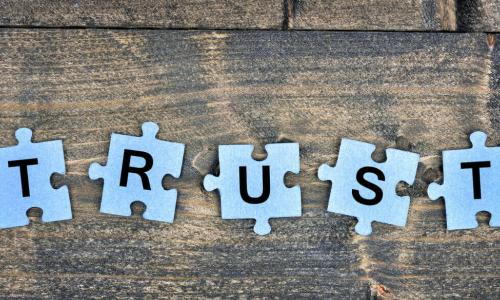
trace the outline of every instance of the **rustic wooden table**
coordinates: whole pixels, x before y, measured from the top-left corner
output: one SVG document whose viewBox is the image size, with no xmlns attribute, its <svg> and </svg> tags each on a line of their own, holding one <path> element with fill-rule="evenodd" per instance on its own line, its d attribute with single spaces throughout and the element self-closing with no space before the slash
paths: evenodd
<svg viewBox="0 0 500 300">
<path fill-rule="evenodd" d="M 357 299 L 500 298 L 500 230 L 488 227 L 489 214 L 478 214 L 479 229 L 446 232 L 443 201 L 430 202 L 425 191 L 429 181 L 442 180 L 440 150 L 469 146 L 468 134 L 478 129 L 488 132 L 491 146 L 500 144 L 500 52 L 495 31 L 500 33 L 500 2 L 496 0 L 359 0 L 329 0 L 184 1 L 0 0 L 0 147 L 15 144 L 14 131 L 20 127 L 32 127 L 35 140 L 63 139 L 67 164 L 67 175 L 54 177 L 54 186 L 69 185 L 74 217 L 71 221 L 43 224 L 39 220 L 41 210 L 30 210 L 31 226 L 0 231 L 0 298 L 31 298 L 170 297 L 181 298 L 352 298 Z M 405 229 L 376 223 L 372 236 L 364 237 L 354 234 L 355 218 L 325 212 L 330 185 L 317 179 L 315 170 L 324 162 L 334 163 L 342 136 L 379 144 L 374 159 L 383 160 L 385 147 L 393 146 L 422 154 L 416 183 L 399 191 L 412 197 L 409 219 Z M 301 150 L 301 173 L 286 178 L 286 182 L 302 186 L 303 217 L 272 220 L 273 232 L 266 236 L 254 235 L 252 220 L 221 220 L 218 194 L 205 192 L 201 185 L 203 176 L 217 169 L 217 144 L 249 143 L 256 145 L 259 156 L 265 144 L 279 141 L 299 141 Z M 167 179 L 164 184 L 179 190 L 176 218 L 173 224 L 144 221 L 140 216 L 146 207 L 139 204 L 133 206 L 134 216 L 128 219 L 98 213 L 103 182 L 90 181 L 86 173 L 91 162 L 105 163 L 111 131 L 137 135 L 144 120 L 160 123 L 160 138 L 188 144 L 181 179 Z"/>
</svg>

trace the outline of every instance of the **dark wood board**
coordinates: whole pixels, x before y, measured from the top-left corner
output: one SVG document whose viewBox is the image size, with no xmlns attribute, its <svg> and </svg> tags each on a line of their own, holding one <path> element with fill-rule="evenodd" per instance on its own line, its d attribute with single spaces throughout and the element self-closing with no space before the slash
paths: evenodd
<svg viewBox="0 0 500 300">
<path fill-rule="evenodd" d="M 96 1 L 86 0 L 72 1 L 64 0 L 56 1 L 0 0 L 0 26 L 11 27 L 80 27 L 103 28 L 165 28 L 188 29 L 282 29 L 335 30 L 427 31 L 499 32 L 500 27 L 500 0 L 388 0 L 378 1 L 364 0 L 353 2 L 348 0 L 332 1 L 324 0 L 218 1 L 183 0 L 167 1 L 142 0 L 138 1 Z"/>
<path fill-rule="evenodd" d="M 128 0 L 108 0 L 104 1 L 94 0 L 60 0 L 56 1 L 46 0 L 31 1 L 27 0 L 0 0 L 0 26 L 73 27 L 163 28 L 230 29 L 282 29 L 284 18 L 284 0 L 263 0 L 255 1 L 233 0 Z"/>
<path fill-rule="evenodd" d="M 457 0 L 457 17 L 458 25 L 457 23 L 458 30 L 463 31 L 500 32 L 500 0 Z"/>
<path fill-rule="evenodd" d="M 0 296 L 54 298 L 128 297 L 315 298 L 381 298 L 416 299 L 470 297 L 495 300 L 500 293 L 500 231 L 486 226 L 488 216 L 481 214 L 479 229 L 446 232 L 443 201 L 431 202 L 424 193 L 428 182 L 439 178 L 440 150 L 469 146 L 467 135 L 478 128 L 490 134 L 490 145 L 500 144 L 499 51 L 492 34 L 348 32 L 92 30 L 1 29 L 0 40 L 0 147 L 15 144 L 14 131 L 20 127 L 33 127 L 35 140 L 64 139 L 68 175 L 55 177 L 55 185 L 69 184 L 74 220 L 43 225 L 36 221 L 40 211 L 30 212 L 34 225 L 0 231 Z M 413 196 L 407 228 L 376 224 L 370 238 L 354 234 L 355 218 L 325 212 L 330 185 L 316 179 L 316 169 L 324 162 L 334 163 L 342 136 L 420 153 L 422 157 L 416 184 L 399 192 Z M 179 190 L 176 219 L 173 224 L 144 221 L 138 215 L 128 218 L 98 214 L 102 183 L 89 180 L 86 173 L 91 162 L 105 163 L 111 132 L 139 135 L 143 121 L 156 121 L 162 126 L 158 137 L 187 144 L 182 178 L 167 181 L 165 185 Z M 202 176 L 217 169 L 217 144 L 249 143 L 257 146 L 257 154 L 263 152 L 263 144 L 293 140 L 301 144 L 301 174 L 286 177 L 289 185 L 299 184 L 302 190 L 303 217 L 272 219 L 273 232 L 267 236 L 255 236 L 252 220 L 221 220 L 218 194 L 203 191 Z M 134 206 L 137 215 L 144 208 Z"/>
<path fill-rule="evenodd" d="M 387 30 L 436 31 L 452 31 L 456 30 L 455 5 L 455 0 L 384 0 L 380 1 L 366 0 L 353 1 L 349 0 L 289 0 L 291 9 L 289 11 L 290 28 L 298 29 L 331 30 Z"/>
</svg>

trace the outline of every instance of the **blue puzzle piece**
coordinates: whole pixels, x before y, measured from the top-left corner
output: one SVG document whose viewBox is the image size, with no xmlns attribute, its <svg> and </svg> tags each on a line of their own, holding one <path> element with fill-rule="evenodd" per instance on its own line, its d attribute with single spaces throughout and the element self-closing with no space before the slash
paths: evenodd
<svg viewBox="0 0 500 300">
<path fill-rule="evenodd" d="M 50 222 L 71 219 L 72 215 L 68 188 L 64 186 L 58 189 L 53 188 L 50 181 L 51 176 L 55 173 L 65 174 L 64 154 L 62 141 L 58 140 L 36 143 L 31 142 L 32 133 L 30 129 L 22 128 L 16 131 L 15 135 L 19 145 L 0 149 L 0 228 L 6 228 L 26 225 L 30 223 L 26 213 L 31 208 L 36 207 L 43 210 L 41 221 Z M 22 180 L 23 176 L 26 181 Z"/>
<path fill-rule="evenodd" d="M 300 170 L 299 147 L 298 143 L 282 143 L 278 144 L 269 144 L 265 146 L 268 156 L 264 161 L 256 161 L 251 157 L 254 147 L 250 145 L 219 145 L 220 176 L 207 175 L 204 180 L 204 186 L 207 191 L 219 189 L 221 200 L 221 213 L 223 219 L 255 219 L 256 223 L 254 227 L 255 234 L 264 235 L 270 233 L 271 229 L 269 222 L 269 218 L 288 217 L 296 217 L 301 216 L 301 192 L 298 186 L 289 188 L 284 185 L 284 175 L 289 172 L 298 173 Z M 269 183 L 267 190 L 265 187 L 265 182 Z"/>
<path fill-rule="evenodd" d="M 412 185 L 414 181 L 419 160 L 419 155 L 414 153 L 395 149 L 386 150 L 387 161 L 383 163 L 373 162 L 371 156 L 376 147 L 371 144 L 348 139 L 342 139 L 336 166 L 332 167 L 325 164 L 318 169 L 318 177 L 322 180 L 332 181 L 332 186 L 327 211 L 356 217 L 358 222 L 355 228 L 356 232 L 363 235 L 370 235 L 372 231 L 371 223 L 374 221 L 401 226 L 406 224 L 410 200 L 408 196 L 399 197 L 396 193 L 396 185 L 402 181 Z"/>
<path fill-rule="evenodd" d="M 487 137 L 485 133 L 481 132 L 475 132 L 470 135 L 470 139 L 473 148 L 465 149 L 442 151 L 444 180 L 443 184 L 431 183 L 428 188 L 428 195 L 431 200 L 435 200 L 443 196 L 445 200 L 447 229 L 451 230 L 477 228 L 478 224 L 476 218 L 476 213 L 483 211 L 491 212 L 490 226 L 495 227 L 500 226 L 500 190 L 499 186 L 500 180 L 500 147 L 485 147 Z M 476 180 L 476 186 L 473 185 Z"/>
<path fill-rule="evenodd" d="M 181 172 L 185 146 L 182 144 L 164 141 L 156 139 L 156 135 L 159 130 L 158 124 L 147 122 L 142 125 L 143 136 L 137 137 L 112 133 L 108 157 L 108 162 L 105 167 L 95 163 L 90 166 L 89 177 L 94 180 L 100 178 L 104 178 L 104 185 L 100 211 L 104 213 L 125 216 L 131 216 L 131 204 L 136 201 L 140 201 L 146 205 L 146 212 L 142 215 L 145 219 L 172 223 L 174 219 L 177 196 L 176 189 L 165 190 L 162 184 L 163 178 L 168 174 L 174 177 L 179 178 Z"/>
</svg>

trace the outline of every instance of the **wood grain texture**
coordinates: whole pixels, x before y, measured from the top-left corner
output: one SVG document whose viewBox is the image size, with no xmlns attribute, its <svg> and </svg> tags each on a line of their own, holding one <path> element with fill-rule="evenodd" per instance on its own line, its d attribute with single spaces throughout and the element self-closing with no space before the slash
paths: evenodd
<svg viewBox="0 0 500 300">
<path fill-rule="evenodd" d="M 327 0 L 288 0 L 289 6 L 292 7 L 289 11 L 290 28 L 300 29 L 343 30 L 395 30 L 440 31 L 452 31 L 456 29 L 455 8 L 455 0 L 360 0 L 356 1 L 344 0 L 333 1 Z"/>
<path fill-rule="evenodd" d="M 495 32 L 500 32 L 500 0 L 457 0 L 457 11 L 458 29 L 462 31 L 472 31 Z"/>
<path fill-rule="evenodd" d="M 475 230 L 446 232 L 443 201 L 431 202 L 424 194 L 428 182 L 439 178 L 440 149 L 468 147 L 468 134 L 477 128 L 490 133 L 490 144 L 500 144 L 499 51 L 493 35 L 431 33 L 158 31 L 154 30 L 44 30 L 0 29 L 0 146 L 13 145 L 13 131 L 20 126 L 34 128 L 34 140 L 64 139 L 68 175 L 55 179 L 56 184 L 69 184 L 74 215 L 73 221 L 28 226 L 1 231 L 0 240 L 0 296 L 54 298 L 125 297 L 324 298 L 396 298 L 400 299 L 467 298 L 496 299 L 500 293 L 500 231 L 485 226 L 488 216 L 480 215 L 481 226 Z M 421 153 L 422 157 L 416 184 L 400 190 L 413 198 L 406 229 L 376 223 L 371 237 L 354 235 L 355 218 L 326 213 L 329 185 L 316 179 L 316 169 L 324 162 L 334 163 L 342 136 Z M 139 135 L 141 122 L 154 121 L 161 125 L 160 138 L 188 144 L 182 178 L 167 181 L 165 186 L 178 188 L 179 196 L 175 223 L 169 224 L 98 214 L 102 182 L 92 182 L 86 175 L 91 162 L 105 163 L 111 132 Z M 272 220 L 273 232 L 263 238 L 252 233 L 252 220 L 221 220 L 218 195 L 202 190 L 202 176 L 217 169 L 217 144 L 252 143 L 261 154 L 266 143 L 295 140 L 301 144 L 301 174 L 287 177 L 287 183 L 302 186 L 303 217 Z"/>
<path fill-rule="evenodd" d="M 0 0 L 0 25 L 8 26 L 80 27 L 161 28 L 233 29 L 278 29 L 282 27 L 284 18 L 283 9 L 284 2 L 280 0 L 263 0 L 255 1 L 233 0 L 140 0 L 111 0 L 107 1 L 93 0 L 38 0 L 34 1 L 26 0 Z"/>
<path fill-rule="evenodd" d="M 65 0 L 52 1 L 42 0 L 33 1 L 23 0 L 0 0 L 0 26 L 13 27 L 64 27 L 119 28 L 166 28 L 189 29 L 281 29 L 348 30 L 417 31 L 461 31 L 498 32 L 500 28 L 500 0 L 376 0 L 361 0 L 354 3 L 348 0 L 332 1 L 327 0 L 217 1 L 186 0 L 162 1 L 147 0 L 135 1 L 106 1 L 84 0 L 73 1 Z"/>
</svg>

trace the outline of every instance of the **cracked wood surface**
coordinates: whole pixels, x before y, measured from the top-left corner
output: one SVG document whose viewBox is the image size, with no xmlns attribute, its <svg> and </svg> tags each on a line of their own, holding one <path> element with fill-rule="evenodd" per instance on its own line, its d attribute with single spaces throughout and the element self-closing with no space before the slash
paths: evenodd
<svg viewBox="0 0 500 300">
<path fill-rule="evenodd" d="M 36 222 L 39 210 L 29 213 L 36 223 L 26 227 L 4 230 L 0 236 L 0 295 L 16 297 L 182 297 L 324 297 L 367 298 L 383 295 L 387 298 L 444 298 L 463 297 L 496 298 L 500 292 L 500 232 L 485 225 L 488 217 L 480 214 L 480 228 L 446 233 L 443 201 L 431 202 L 424 193 L 428 182 L 439 178 L 440 149 L 468 147 L 468 133 L 478 129 L 488 132 L 491 144 L 500 144 L 499 51 L 491 34 L 242 31 L 60 30 L 1 29 L 0 34 L 0 146 L 14 145 L 14 130 L 19 127 L 32 127 L 35 140 L 64 139 L 68 175 L 55 177 L 55 184 L 69 184 L 74 216 L 72 221 L 46 224 Z M 421 153 L 422 157 L 415 185 L 401 190 L 413 197 L 406 229 L 377 223 L 370 238 L 354 234 L 355 219 L 326 212 L 329 185 L 316 179 L 316 169 L 324 162 L 334 163 L 342 136 Z M 164 183 L 180 191 L 174 224 L 143 221 L 138 214 L 145 208 L 135 204 L 136 217 L 122 218 L 98 213 L 103 182 L 92 182 L 86 175 L 91 161 L 105 163 L 111 132 L 139 135 L 141 122 L 154 121 L 160 124 L 160 138 L 188 144 L 181 178 Z M 260 154 L 266 142 L 295 141 L 301 145 L 301 174 L 287 177 L 288 183 L 302 186 L 303 217 L 272 219 L 273 233 L 263 237 L 254 235 L 251 220 L 221 220 L 218 194 L 202 190 L 202 177 L 217 168 L 217 144 L 249 143 L 256 145 Z M 381 151 L 374 158 L 383 159 Z"/>
</svg>

